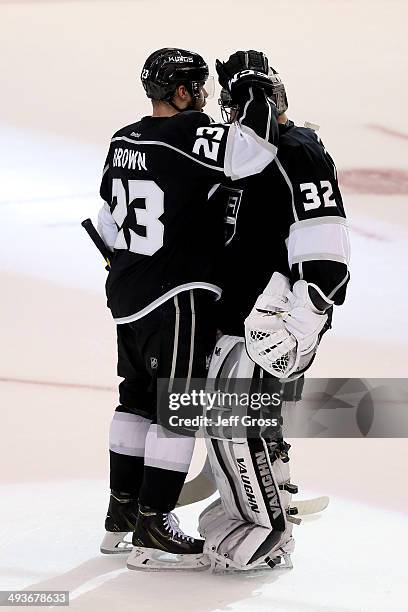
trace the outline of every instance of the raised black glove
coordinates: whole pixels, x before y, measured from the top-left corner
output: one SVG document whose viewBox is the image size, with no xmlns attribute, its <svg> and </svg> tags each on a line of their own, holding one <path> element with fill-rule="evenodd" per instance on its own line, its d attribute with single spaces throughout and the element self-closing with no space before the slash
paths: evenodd
<svg viewBox="0 0 408 612">
<path fill-rule="evenodd" d="M 242 97 L 246 95 L 248 88 L 255 85 L 262 88 L 268 96 L 272 93 L 273 85 L 268 75 L 269 69 L 268 60 L 264 53 L 253 50 L 247 51 L 238 51 L 229 56 L 228 62 L 222 62 L 216 59 L 216 68 L 220 85 L 229 91 L 233 102 L 238 104 Z"/>
</svg>

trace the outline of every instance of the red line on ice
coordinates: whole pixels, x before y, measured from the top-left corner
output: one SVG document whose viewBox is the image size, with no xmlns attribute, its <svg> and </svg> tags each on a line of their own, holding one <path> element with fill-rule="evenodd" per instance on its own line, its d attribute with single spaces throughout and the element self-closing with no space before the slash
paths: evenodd
<svg viewBox="0 0 408 612">
<path fill-rule="evenodd" d="M 408 195 L 408 170 L 389 168 L 366 168 L 355 168 L 339 170 L 340 189 L 342 187 L 345 193 L 384 195 Z"/>
<path fill-rule="evenodd" d="M 70 383 L 54 381 L 45 381 L 25 379 L 14 378 L 4 377 L 0 377 L 0 383 L 12 383 L 32 385 L 53 387 L 58 388 L 86 389 L 96 391 L 105 391 L 112 392 L 117 389 L 114 387 L 95 385 L 79 383 Z"/>
<path fill-rule="evenodd" d="M 390 136 L 391 136 L 405 140 L 408 140 L 408 134 L 401 132 L 398 131 L 387 127 L 374 124 L 368 124 L 367 127 L 373 130 L 381 132 Z"/>
</svg>

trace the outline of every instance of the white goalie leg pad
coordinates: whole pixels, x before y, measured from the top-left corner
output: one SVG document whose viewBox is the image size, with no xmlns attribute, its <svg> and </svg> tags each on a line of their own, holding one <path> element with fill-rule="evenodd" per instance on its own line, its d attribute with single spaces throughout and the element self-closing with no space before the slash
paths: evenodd
<svg viewBox="0 0 408 612">
<path fill-rule="evenodd" d="M 234 561 L 235 554 L 232 559 L 229 553 L 216 553 L 217 547 L 216 541 L 221 533 L 227 536 L 226 529 L 226 524 L 227 518 L 221 502 L 221 498 L 217 498 L 200 514 L 199 521 L 200 535 L 207 539 L 205 547 L 205 551 L 211 559 L 213 569 L 243 569 L 242 564 L 242 554 L 248 553 L 246 545 L 238 553 L 241 557 L 240 561 L 241 565 Z M 244 569 L 262 568 L 266 565 L 272 566 L 271 559 L 275 561 L 276 565 L 281 560 L 276 557 L 284 557 L 286 567 L 291 568 L 290 554 L 294 549 L 295 542 L 292 536 L 293 525 L 288 522 L 287 529 L 281 539 L 281 542 L 272 553 L 254 562 L 249 567 L 247 562 Z M 316 500 L 310 500 L 303 503 L 311 505 L 323 498 Z M 234 526 L 240 527 L 240 521 L 234 521 Z M 321 507 L 318 505 L 317 511 L 321 511 Z M 258 536 L 261 532 L 258 529 Z"/>
<path fill-rule="evenodd" d="M 229 517 L 246 521 L 268 528 L 273 527 L 284 531 L 286 523 L 286 513 L 285 502 L 282 497 L 269 456 L 266 442 L 260 438 L 256 438 L 237 443 L 232 441 L 212 439 L 207 439 L 207 450 L 225 511 Z"/>
<path fill-rule="evenodd" d="M 288 483 L 290 478 L 289 465 L 275 459 L 276 453 L 272 459 L 276 463 L 278 476 L 275 483 L 270 455 L 276 446 L 273 442 L 266 441 L 261 438 L 249 439 L 226 438 L 228 434 L 218 436 L 214 428 L 206 428 L 205 437 L 209 462 L 227 514 L 232 518 L 247 520 L 266 527 L 271 527 L 271 516 L 276 520 L 280 512 L 279 507 L 282 502 L 278 486 Z M 238 377 L 252 379 L 255 365 L 246 353 L 243 337 L 225 335 L 219 340 L 213 355 L 209 373 L 209 383 L 213 384 L 216 379 L 232 379 Z M 284 531 L 284 523 L 280 522 L 280 529 Z M 273 492 L 276 487 L 276 500 Z M 278 508 L 272 507 L 275 502 Z M 285 503 L 285 509 L 290 505 Z"/>
<path fill-rule="evenodd" d="M 253 439 L 243 443 L 239 443 L 217 440 L 208 440 L 207 446 L 221 498 L 221 503 L 212 505 L 201 514 L 199 524 L 199 532 L 206 538 L 205 551 L 215 565 L 222 567 L 222 560 L 228 559 L 227 565 L 236 569 L 247 570 L 264 563 L 265 559 L 279 555 L 282 548 L 285 555 L 293 550 L 292 525 L 287 520 L 286 513 L 289 509 L 291 496 L 289 492 L 279 489 L 279 480 L 283 484 L 289 481 L 289 471 L 287 466 L 278 459 L 271 463 L 265 441 L 261 439 Z M 277 469 L 274 475 L 275 463 Z"/>
<path fill-rule="evenodd" d="M 213 379 L 222 378 L 226 379 L 233 378 L 251 378 L 254 370 L 254 364 L 252 360 L 248 358 L 245 349 L 245 341 L 243 337 L 237 336 L 224 335 L 218 340 L 212 355 L 208 375 L 209 382 Z"/>
<path fill-rule="evenodd" d="M 272 464 L 276 480 L 280 490 L 281 499 L 286 512 L 289 512 L 290 507 L 292 498 L 292 493 L 284 487 L 290 484 L 290 470 L 289 461 L 283 462 L 279 457 L 274 460 Z"/>
<path fill-rule="evenodd" d="M 290 480 L 289 465 L 281 460 L 276 450 L 277 445 L 259 437 L 250 439 L 219 436 L 214 428 L 206 428 L 206 447 L 216 484 L 220 493 L 221 502 L 212 504 L 200 515 L 199 528 L 200 532 L 206 539 L 205 551 L 215 565 L 219 567 L 224 563 L 229 567 L 242 570 L 250 569 L 261 564 L 282 547 L 286 547 L 285 555 L 293 548 L 292 524 L 288 523 L 286 514 L 289 509 L 291 493 L 283 488 Z M 253 378 L 254 364 L 246 353 L 243 338 L 223 336 L 217 344 L 218 351 L 214 351 L 213 361 L 210 367 L 210 383 L 214 384 L 215 379 Z"/>
<path fill-rule="evenodd" d="M 205 539 L 204 551 L 211 561 L 211 565 L 214 570 L 226 570 L 230 569 L 243 570 L 250 570 L 256 568 L 265 567 L 265 563 L 273 567 L 280 561 L 276 558 L 285 557 L 287 567 L 291 567 L 290 554 L 294 548 L 294 541 L 292 535 L 292 524 L 288 523 L 284 533 L 244 521 L 229 518 L 224 511 L 222 504 L 218 501 L 200 515 L 200 533 Z"/>
</svg>

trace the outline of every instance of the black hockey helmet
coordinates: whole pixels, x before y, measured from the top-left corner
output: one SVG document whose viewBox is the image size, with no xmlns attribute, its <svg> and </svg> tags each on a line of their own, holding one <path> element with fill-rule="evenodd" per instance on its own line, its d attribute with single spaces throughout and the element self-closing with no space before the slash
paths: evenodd
<svg viewBox="0 0 408 612">
<path fill-rule="evenodd" d="M 285 113 L 288 108 L 288 102 L 285 87 L 279 75 L 275 69 L 271 67 L 269 67 L 268 75 L 273 85 L 271 98 L 275 104 L 279 115 Z M 218 102 L 221 108 L 223 119 L 226 123 L 230 121 L 230 114 L 233 110 L 238 111 L 238 106 L 232 103 L 231 96 L 227 89 L 222 88 Z"/>
<path fill-rule="evenodd" d="M 199 97 L 201 87 L 203 87 L 209 76 L 208 66 L 202 57 L 197 53 L 182 49 L 176 48 L 163 48 L 152 53 L 147 59 L 143 67 L 141 75 L 142 83 L 148 97 L 154 100 L 162 100 L 169 101 L 174 94 L 176 89 L 179 85 L 184 84 L 194 100 Z"/>
</svg>

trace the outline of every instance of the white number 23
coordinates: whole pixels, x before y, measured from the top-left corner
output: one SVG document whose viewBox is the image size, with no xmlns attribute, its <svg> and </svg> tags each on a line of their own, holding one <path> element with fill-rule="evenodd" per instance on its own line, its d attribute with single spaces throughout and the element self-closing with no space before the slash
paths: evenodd
<svg viewBox="0 0 408 612">
<path fill-rule="evenodd" d="M 205 157 L 216 161 L 218 156 L 220 143 L 224 133 L 224 128 L 220 127 L 199 127 L 196 133 L 199 137 L 195 142 L 193 149 L 193 152 L 199 155 L 203 152 Z"/>
</svg>

